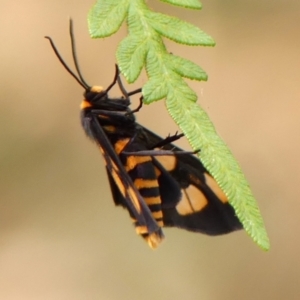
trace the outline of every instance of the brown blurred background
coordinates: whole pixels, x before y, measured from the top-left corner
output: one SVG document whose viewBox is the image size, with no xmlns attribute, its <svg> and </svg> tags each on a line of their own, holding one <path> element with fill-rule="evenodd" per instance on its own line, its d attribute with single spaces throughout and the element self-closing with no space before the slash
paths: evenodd
<svg viewBox="0 0 300 300">
<path fill-rule="evenodd" d="M 1 109 L 0 128 L 0 175 L 0 299 L 17 300 L 106 299 L 110 300 L 165 299 L 213 300 L 242 299 L 300 299 L 300 158 L 300 2 L 295 0 L 259 1 L 229 1 L 217 0 L 203 1 L 204 9 L 200 12 L 175 8 L 156 1 L 148 1 L 156 10 L 180 17 L 197 25 L 216 39 L 216 48 L 186 47 L 167 41 L 169 51 L 192 60 L 201 65 L 209 74 L 208 83 L 188 82 L 199 94 L 199 102 L 212 118 L 219 133 L 233 151 L 248 179 L 261 209 L 271 241 L 271 251 L 266 253 L 259 249 L 244 232 L 213 238 L 174 229 L 165 229 L 166 240 L 158 250 L 153 251 L 135 234 L 125 211 L 114 207 L 101 157 L 97 149 L 84 135 L 79 122 L 79 104 L 82 98 L 82 89 L 59 63 L 44 36 L 51 35 L 66 61 L 72 64 L 68 27 L 69 15 L 74 21 L 78 55 L 82 71 L 88 83 L 107 86 L 113 78 L 115 58 L 114 53 L 118 43 L 126 34 L 125 28 L 112 37 L 104 40 L 91 40 L 88 35 L 86 17 L 93 1 L 42 1 L 32 0 L 15 2 L 2 0 L 0 14 Z M 163 136 L 178 130 L 159 102 L 144 108 L 138 114 L 139 122 Z M 131 89 L 142 86 L 146 79 L 143 75 Z M 160 118 L 153 123 L 153 116 L 160 112 Z M 187 142 L 181 141 L 180 145 L 187 149 Z M 116 90 L 111 94 L 120 95 Z"/>
</svg>

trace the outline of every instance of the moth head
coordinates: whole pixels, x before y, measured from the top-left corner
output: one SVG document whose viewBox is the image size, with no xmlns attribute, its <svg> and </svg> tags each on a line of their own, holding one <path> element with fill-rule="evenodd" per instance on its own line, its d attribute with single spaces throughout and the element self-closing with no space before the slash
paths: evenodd
<svg viewBox="0 0 300 300">
<path fill-rule="evenodd" d="M 85 90 L 84 95 L 84 106 L 86 107 L 90 106 L 90 107 L 107 109 L 111 110 L 115 109 L 118 110 L 123 110 L 128 107 L 130 103 L 129 99 L 123 98 L 123 97 L 115 99 L 115 100 L 108 97 L 108 93 L 113 86 L 118 82 L 119 76 L 119 70 L 117 64 L 116 67 L 115 76 L 113 82 L 105 89 L 100 86 L 91 86 L 87 84 L 82 75 L 79 66 L 76 54 L 75 48 L 75 44 L 73 30 L 72 20 L 70 20 L 70 27 L 69 27 L 71 42 L 73 60 L 75 67 L 76 73 L 70 69 L 70 68 L 63 59 L 51 38 L 47 36 L 46 37 L 50 42 L 51 46 L 57 57 L 61 63 L 67 71 Z"/>
</svg>

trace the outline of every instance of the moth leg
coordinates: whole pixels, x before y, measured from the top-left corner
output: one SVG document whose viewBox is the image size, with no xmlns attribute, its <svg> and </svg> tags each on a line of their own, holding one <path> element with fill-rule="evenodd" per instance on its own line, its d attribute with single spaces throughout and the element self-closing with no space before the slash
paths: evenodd
<svg viewBox="0 0 300 300">
<path fill-rule="evenodd" d="M 132 152 L 122 151 L 122 154 L 130 156 L 130 155 L 139 156 L 166 156 L 183 155 L 197 154 L 200 150 L 192 151 L 181 151 L 163 150 L 142 150 L 140 151 L 134 151 Z"/>
<path fill-rule="evenodd" d="M 137 131 L 127 144 L 125 148 L 123 149 L 122 154 L 126 155 L 127 156 L 133 155 L 138 156 L 161 156 L 168 155 L 166 156 L 180 155 L 185 154 L 183 155 L 190 154 L 195 154 L 199 152 L 201 150 L 192 151 L 176 150 L 178 151 L 160 149 L 161 150 L 152 149 L 155 147 L 151 147 L 150 150 L 130 151 L 126 151 L 126 148 L 132 144 L 136 138 L 140 133 L 142 130 L 137 130 Z M 183 134 L 179 134 L 179 136 L 176 132 L 174 136 L 169 136 L 165 139 L 156 144 L 164 145 L 169 144 L 170 144 L 171 141 L 177 140 L 183 136 Z"/>
<path fill-rule="evenodd" d="M 102 114 L 108 116 L 123 116 L 125 115 L 124 112 L 112 111 L 97 109 L 92 109 L 91 111 L 93 115 L 95 115 L 97 117 Z"/>
<path fill-rule="evenodd" d="M 115 66 L 115 75 L 113 81 L 108 87 L 105 92 L 106 92 L 106 95 L 110 90 L 117 82 L 119 75 L 119 71 L 117 63 Z"/>
<path fill-rule="evenodd" d="M 156 148 L 163 148 L 163 147 L 168 145 L 177 140 L 178 140 L 184 136 L 184 134 L 182 133 L 180 134 L 179 135 L 177 131 L 174 135 L 170 135 L 170 134 L 164 139 L 159 142 L 150 148 L 153 150 Z M 181 151 L 183 150 L 176 151 L 168 150 L 171 151 L 177 154 L 196 154 L 202 150 L 198 149 L 194 151 Z M 164 149 L 160 150 L 163 151 L 163 150 Z M 160 155 L 159 153 L 158 155 Z"/>
<path fill-rule="evenodd" d="M 139 93 L 143 90 L 140 88 L 130 92 L 126 92 L 128 91 L 126 90 L 120 77 L 120 73 L 118 69 L 118 72 L 116 80 L 118 83 L 120 89 L 124 97 L 127 99 L 131 96 L 135 94 Z"/>
<path fill-rule="evenodd" d="M 151 145 L 151 149 L 160 148 L 173 142 L 180 139 L 180 138 L 184 136 L 184 134 L 183 133 L 179 134 L 178 133 L 177 131 L 174 135 L 170 135 L 170 133 L 167 137 L 156 144 L 152 146 Z"/>
<path fill-rule="evenodd" d="M 127 92 L 120 77 L 120 72 L 117 77 L 117 81 L 120 89 L 123 95 L 126 99 L 129 99 L 129 97 L 136 94 L 141 92 L 142 90 L 141 88 L 134 90 L 130 92 Z M 141 96 L 139 100 L 140 102 L 137 108 L 131 111 L 126 113 L 126 115 L 129 115 L 135 113 L 139 111 L 143 105 L 143 96 Z"/>
<path fill-rule="evenodd" d="M 182 133 L 180 134 L 179 135 L 177 131 L 174 135 L 170 135 L 170 134 L 164 139 L 163 139 L 157 143 L 149 147 L 151 149 L 149 150 L 154 150 L 156 148 L 162 148 L 162 147 L 167 145 L 175 141 L 180 139 L 180 138 L 184 136 L 184 134 Z M 139 134 L 143 133 L 143 129 L 138 129 L 134 136 L 133 136 L 128 144 L 129 145 L 134 141 Z M 147 140 L 147 134 L 146 134 L 144 136 Z M 156 150 L 157 152 L 157 149 Z"/>
<path fill-rule="evenodd" d="M 142 88 L 140 88 L 135 90 L 134 90 L 128 93 L 127 95 L 130 96 L 134 95 L 138 93 L 142 92 Z"/>
<path fill-rule="evenodd" d="M 138 107 L 133 110 L 129 111 L 131 112 L 126 113 L 126 115 L 130 115 L 135 113 L 137 112 L 142 108 L 143 104 L 143 97 L 142 95 L 139 99 L 139 103 L 140 102 L 138 106 Z M 134 90 L 133 92 L 135 92 Z"/>
</svg>

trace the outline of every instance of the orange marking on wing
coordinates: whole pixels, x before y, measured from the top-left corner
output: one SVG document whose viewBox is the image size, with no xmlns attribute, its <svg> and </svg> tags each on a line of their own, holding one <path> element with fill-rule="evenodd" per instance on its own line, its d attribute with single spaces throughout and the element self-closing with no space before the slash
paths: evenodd
<svg viewBox="0 0 300 300">
<path fill-rule="evenodd" d="M 111 174 L 115 182 L 124 198 L 126 197 L 126 194 L 124 185 L 121 180 L 119 176 L 115 170 L 113 170 L 112 169 Z"/>
<path fill-rule="evenodd" d="M 175 155 L 174 156 L 170 155 L 160 156 L 159 155 L 154 158 L 159 161 L 159 162 L 167 171 L 171 171 L 175 169 L 177 161 L 177 159 Z"/>
<path fill-rule="evenodd" d="M 157 233 L 153 233 L 151 234 L 146 237 L 145 238 L 149 246 L 153 249 L 157 248 L 162 241 L 162 237 L 158 234 Z"/>
<path fill-rule="evenodd" d="M 136 192 L 130 187 L 128 187 L 127 192 L 129 196 L 130 200 L 132 200 L 132 204 L 133 203 L 135 207 L 139 214 L 140 212 L 141 214 L 141 208 Z"/>
<path fill-rule="evenodd" d="M 152 161 L 151 157 L 149 156 L 128 156 L 126 161 L 126 165 L 125 167 L 126 171 L 129 171 L 133 169 L 138 165 L 147 162 Z"/>
<path fill-rule="evenodd" d="M 114 146 L 115 150 L 117 154 L 120 154 L 129 142 L 131 140 L 128 138 L 124 138 L 126 139 L 121 139 L 116 142 Z"/>
<path fill-rule="evenodd" d="M 199 189 L 192 185 L 191 184 L 188 188 L 183 190 L 182 197 L 178 204 L 176 206 L 176 210 L 177 210 L 179 214 L 184 215 L 192 214 L 196 212 L 201 211 L 208 203 L 208 201 L 204 195 Z"/>
<path fill-rule="evenodd" d="M 136 229 L 136 233 L 140 235 L 145 234 L 149 233 L 148 232 L 148 230 L 146 226 L 136 226 L 135 231 Z"/>
<path fill-rule="evenodd" d="M 92 107 L 92 104 L 86 100 L 83 100 L 80 105 L 80 109 L 83 110 L 87 108 Z"/>
<path fill-rule="evenodd" d="M 209 186 L 211 189 L 222 203 L 224 203 L 224 204 L 228 202 L 228 198 L 227 197 L 213 177 L 207 173 L 204 174 L 207 186 Z"/>
<path fill-rule="evenodd" d="M 158 178 L 161 174 L 161 171 L 156 167 L 154 168 L 155 170 L 155 174 Z"/>
</svg>

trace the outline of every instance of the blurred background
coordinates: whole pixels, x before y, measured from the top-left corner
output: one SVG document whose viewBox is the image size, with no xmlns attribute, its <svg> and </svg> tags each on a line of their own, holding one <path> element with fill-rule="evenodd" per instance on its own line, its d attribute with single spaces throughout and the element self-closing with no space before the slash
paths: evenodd
<svg viewBox="0 0 300 300">
<path fill-rule="evenodd" d="M 68 30 L 68 17 L 73 17 L 79 59 L 82 71 L 88 83 L 109 86 L 114 75 L 115 51 L 119 41 L 126 35 L 126 27 L 106 40 L 91 40 L 88 34 L 86 16 L 94 1 L 43 1 L 32 0 L 17 2 L 2 0 L 0 15 L 0 77 L 0 125 L 0 192 L 0 299 L 15 300 L 107 299 L 111 300 L 162 299 L 199 299 L 203 300 L 252 299 L 299 299 L 300 295 L 300 216 L 300 55 L 300 2 L 295 0 L 257 0 L 229 1 L 217 0 L 203 1 L 203 10 L 199 12 L 177 8 L 157 1 L 147 1 L 155 10 L 177 16 L 195 24 L 215 38 L 217 46 L 213 48 L 179 46 L 167 40 L 169 51 L 195 61 L 209 73 L 208 83 L 189 82 L 199 95 L 199 104 L 208 112 L 218 131 L 239 161 L 259 204 L 271 242 L 271 250 L 267 253 L 258 248 L 244 231 L 213 238 L 176 229 L 164 229 L 166 238 L 162 246 L 153 252 L 135 233 L 125 210 L 114 207 L 102 159 L 98 150 L 85 136 L 79 121 L 79 107 L 83 90 L 64 69 L 58 61 L 44 36 L 51 36 L 68 64 L 73 68 Z M 165 110 L 163 101 L 141 109 L 137 116 L 140 123 L 163 136 L 178 130 Z M 129 90 L 142 86 L 147 81 L 144 74 Z M 188 142 L 181 140 L 179 145 L 188 150 Z M 110 95 L 119 96 L 119 91 L 115 90 Z M 158 117 L 153 123 L 153 115 Z"/>
</svg>

